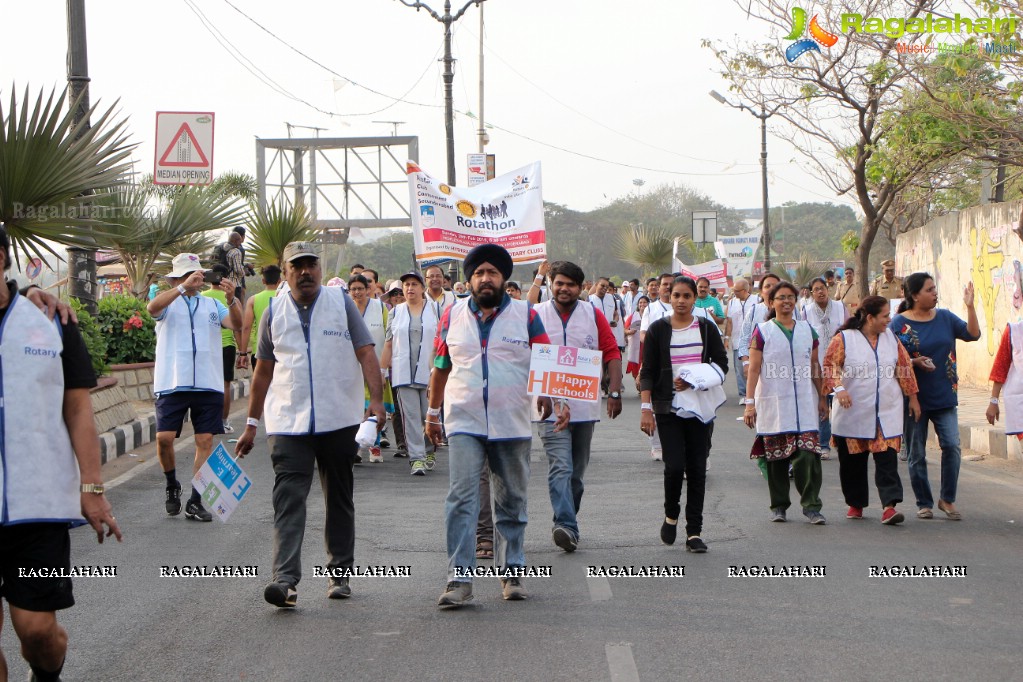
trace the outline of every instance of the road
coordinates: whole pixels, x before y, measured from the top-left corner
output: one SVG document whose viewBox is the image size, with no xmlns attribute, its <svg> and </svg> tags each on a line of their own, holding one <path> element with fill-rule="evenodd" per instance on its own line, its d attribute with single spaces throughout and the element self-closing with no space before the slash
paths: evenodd
<svg viewBox="0 0 1023 682">
<path fill-rule="evenodd" d="M 826 526 L 809 526 L 794 507 L 788 524 L 769 523 L 767 485 L 747 456 L 752 435 L 736 420 L 741 411 L 732 398 L 719 414 L 710 464 L 704 535 L 711 551 L 700 556 L 660 544 L 662 477 L 638 428 L 638 399 L 630 390 L 621 419 L 598 425 L 580 521 L 583 537 L 577 553 L 565 554 L 551 544 L 545 460 L 534 442 L 526 545 L 528 565 L 551 567 L 552 577 L 527 579 L 528 601 L 503 602 L 497 578 L 477 579 L 473 606 L 445 613 L 434 606 L 445 582 L 443 503 L 447 487 L 447 452 L 442 449 L 437 469 L 425 478 L 408 476 L 408 463 L 385 454 L 385 463 L 356 467 L 357 565 L 410 566 L 411 577 L 353 579 L 354 598 L 343 602 L 326 600 L 324 578 L 311 578 L 312 566 L 324 564 L 322 496 L 313 484 L 297 609 L 284 611 L 264 603 L 261 591 L 270 578 L 272 475 L 264 439 L 243 463 L 255 484 L 230 522 L 202 524 L 164 515 L 162 478 L 151 447 L 109 465 L 106 479 L 117 484 L 109 496 L 126 535 L 123 544 L 98 545 L 88 529 L 73 530 L 72 565 L 114 565 L 118 577 L 76 579 L 77 606 L 59 616 L 71 634 L 64 680 L 474 680 L 490 678 L 532 680 L 778 680 L 798 678 L 829 680 L 1019 680 L 1023 481 L 1019 466 L 964 461 L 957 503 L 966 520 L 916 520 L 912 500 L 902 506 L 909 519 L 900 527 L 882 527 L 875 495 L 864 522 L 845 520 L 836 460 L 823 462 Z M 258 578 L 160 578 L 160 566 L 257 565 Z M 728 577 L 729 566 L 796 565 L 825 566 L 824 578 Z M 873 565 L 966 566 L 966 577 L 870 578 Z M 685 565 L 684 577 L 587 577 L 587 567 Z M 8 623 L 1 640 L 15 681 L 27 674 Z M 905 463 L 900 464 L 904 486 L 911 499 Z"/>
</svg>

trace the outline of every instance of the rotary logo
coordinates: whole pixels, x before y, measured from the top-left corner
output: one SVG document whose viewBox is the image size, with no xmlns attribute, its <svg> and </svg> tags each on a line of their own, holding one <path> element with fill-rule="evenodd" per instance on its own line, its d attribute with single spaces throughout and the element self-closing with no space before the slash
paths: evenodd
<svg viewBox="0 0 1023 682">
<path fill-rule="evenodd" d="M 467 218 L 475 218 L 477 214 L 477 208 L 472 202 L 463 199 L 456 202 L 456 207 L 460 214 Z"/>
<path fill-rule="evenodd" d="M 446 184 L 439 184 L 438 188 L 440 192 L 446 195 L 450 195 L 452 191 L 450 186 Z"/>
</svg>

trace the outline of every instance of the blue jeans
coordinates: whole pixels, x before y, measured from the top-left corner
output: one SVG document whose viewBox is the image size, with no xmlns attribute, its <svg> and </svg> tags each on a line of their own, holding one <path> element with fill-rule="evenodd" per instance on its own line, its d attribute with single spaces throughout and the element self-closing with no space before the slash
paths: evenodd
<svg viewBox="0 0 1023 682">
<path fill-rule="evenodd" d="M 579 530 L 576 516 L 579 510 L 584 490 L 583 477 L 590 458 L 590 448 L 595 424 L 591 422 L 572 423 L 565 429 L 559 432 L 554 432 L 554 422 L 543 422 L 537 426 L 549 461 L 548 486 L 553 513 L 553 523 L 555 528 L 560 527 L 569 530 L 575 539 L 579 540 Z"/>
<path fill-rule="evenodd" d="M 738 349 L 733 349 L 733 364 L 732 371 L 734 372 L 736 379 L 738 391 L 738 397 L 742 398 L 746 398 L 746 378 L 743 372 L 742 363 L 740 360 L 740 353 Z"/>
<path fill-rule="evenodd" d="M 832 436 L 830 418 L 827 417 L 819 422 L 819 442 L 821 451 L 830 451 L 831 447 L 830 441 Z M 827 400 L 829 408 L 832 408 L 834 395 L 828 395 Z"/>
<path fill-rule="evenodd" d="M 928 432 L 928 422 L 933 423 L 941 450 L 941 470 L 940 499 L 949 503 L 955 503 L 961 459 L 960 440 L 956 406 L 939 410 L 923 411 L 919 423 L 906 414 L 904 427 L 908 454 L 908 466 L 911 484 L 915 495 L 918 508 L 934 508 L 934 502 L 930 485 L 928 480 L 926 458 L 926 444 Z"/>
<path fill-rule="evenodd" d="M 472 582 L 472 577 L 456 575 L 456 569 L 475 569 L 476 531 L 480 505 L 480 479 L 484 461 L 488 462 L 491 473 L 491 494 L 494 502 L 495 550 L 495 566 L 506 569 L 526 566 L 523 547 L 527 518 L 527 493 L 531 439 L 507 441 L 489 441 L 485 438 L 461 434 L 449 435 L 449 491 L 446 499 L 445 514 L 448 563 L 448 581 Z"/>
</svg>

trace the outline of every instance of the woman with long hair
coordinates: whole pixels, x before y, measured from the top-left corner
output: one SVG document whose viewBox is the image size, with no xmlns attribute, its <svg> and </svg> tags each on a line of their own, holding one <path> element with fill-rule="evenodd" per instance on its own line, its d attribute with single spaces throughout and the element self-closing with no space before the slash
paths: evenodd
<svg viewBox="0 0 1023 682">
<path fill-rule="evenodd" d="M 391 311 L 390 320 L 386 332 L 380 368 L 389 372 L 391 384 L 395 389 L 410 459 L 411 475 L 422 476 L 435 467 L 436 447 L 426 443 L 424 430 L 426 413 L 428 408 L 427 389 L 433 361 L 433 342 L 439 321 L 435 313 L 435 307 L 426 305 L 424 280 L 419 273 L 411 272 L 400 277 L 405 300 Z"/>
<path fill-rule="evenodd" d="M 937 308 L 938 296 L 934 279 L 928 273 L 919 272 L 909 275 L 903 282 L 904 299 L 889 326 L 910 355 L 918 385 L 921 414 L 919 420 L 906 419 L 906 433 L 910 480 L 916 498 L 918 519 L 933 519 L 933 497 L 927 474 L 926 455 L 927 425 L 933 423 L 941 450 L 941 479 L 938 507 L 950 520 L 960 520 L 962 516 L 955 506 L 961 455 L 958 425 L 957 368 L 955 349 L 956 339 L 971 342 L 980 339 L 981 331 L 974 303 L 974 288 L 971 280 L 964 289 L 963 300 L 969 320 L 964 321 L 949 310 Z"/>
<path fill-rule="evenodd" d="M 824 392 L 836 394 L 831 415 L 831 430 L 838 453 L 841 488 L 848 507 L 847 519 L 862 519 L 869 500 L 868 459 L 872 454 L 875 465 L 875 482 L 882 507 L 881 524 L 894 525 L 904 521 L 904 515 L 894 507 L 903 500 L 903 487 L 899 476 L 897 454 L 900 449 L 904 423 L 903 396 L 908 397 L 908 409 L 912 419 L 919 419 L 918 389 L 909 355 L 890 329 L 890 306 L 886 297 L 870 296 L 860 302 L 856 314 L 844 324 L 828 345 L 823 364 Z"/>
<path fill-rule="evenodd" d="M 686 483 L 685 527 L 687 551 L 705 553 L 708 548 L 701 538 L 706 479 L 706 469 L 714 411 L 720 405 L 705 405 L 700 415 L 679 409 L 675 404 L 676 392 L 698 391 L 691 383 L 679 378 L 680 371 L 698 372 L 706 369 L 718 377 L 718 388 L 727 370 L 727 354 L 715 322 L 693 314 L 697 293 L 697 283 L 690 277 L 680 276 L 673 280 L 670 297 L 673 314 L 655 321 L 649 326 L 644 344 L 642 367 L 640 371 L 641 403 L 641 430 L 651 437 L 656 430 L 660 440 L 664 465 L 664 504 L 665 516 L 660 532 L 661 541 L 669 545 L 675 542 L 680 514 L 682 486 Z M 723 389 L 719 394 L 724 402 Z"/>
<path fill-rule="evenodd" d="M 790 506 L 788 471 L 790 462 L 803 513 L 813 525 L 826 524 L 819 495 L 822 484 L 822 471 L 819 456 L 819 423 L 827 414 L 827 404 L 823 394 L 817 334 L 808 322 L 794 318 L 800 291 L 790 282 L 782 281 L 771 289 L 767 299 L 769 310 L 767 320 L 758 324 L 753 332 L 749 352 L 749 369 L 744 423 L 757 431 L 750 458 L 765 459 L 773 522 L 786 522 L 786 509 Z"/>
<path fill-rule="evenodd" d="M 829 298 L 828 285 L 824 278 L 818 277 L 810 281 L 811 300 L 804 304 L 803 309 L 804 317 L 815 330 L 821 343 L 826 348 L 839 329 L 846 321 L 848 317 L 844 304 Z M 821 460 L 830 460 L 831 424 L 829 417 L 824 416 L 819 425 L 819 436 Z M 831 391 L 827 391 L 829 410 L 832 403 Z"/>
<path fill-rule="evenodd" d="M 639 334 L 643 312 L 649 304 L 649 299 L 644 295 L 640 295 L 634 303 L 634 310 L 625 321 L 625 334 L 627 341 L 627 363 L 625 372 L 632 375 L 636 381 L 638 391 L 638 378 L 642 356 L 642 346 L 641 335 Z"/>
</svg>

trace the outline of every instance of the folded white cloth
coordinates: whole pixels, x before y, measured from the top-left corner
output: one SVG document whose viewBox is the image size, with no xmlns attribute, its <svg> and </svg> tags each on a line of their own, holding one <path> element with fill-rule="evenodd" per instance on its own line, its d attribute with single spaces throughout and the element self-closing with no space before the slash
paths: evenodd
<svg viewBox="0 0 1023 682">
<path fill-rule="evenodd" d="M 362 447 L 370 447 L 375 445 L 377 437 L 377 421 L 375 417 L 370 417 L 368 420 L 362 423 L 355 437 L 357 444 Z"/>
<path fill-rule="evenodd" d="M 704 423 L 710 423 L 715 417 L 716 411 L 726 400 L 723 384 L 725 375 L 724 371 L 714 363 L 700 363 L 687 365 L 680 368 L 677 377 L 690 384 L 692 388 L 675 393 L 672 404 L 677 416 L 684 418 L 698 418 Z"/>
</svg>

